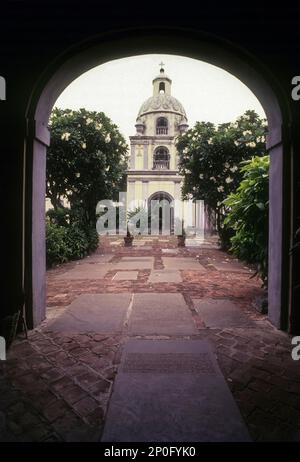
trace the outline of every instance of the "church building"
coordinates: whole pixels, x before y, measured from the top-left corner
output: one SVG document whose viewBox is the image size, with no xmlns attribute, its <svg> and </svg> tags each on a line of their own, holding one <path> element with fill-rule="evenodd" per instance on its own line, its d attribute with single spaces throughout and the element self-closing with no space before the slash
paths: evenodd
<svg viewBox="0 0 300 462">
<path fill-rule="evenodd" d="M 157 201 L 167 200 L 171 205 L 170 232 L 174 232 L 174 222 L 184 219 L 184 228 L 198 226 L 200 218 L 200 208 L 188 201 L 181 202 L 181 190 L 183 179 L 178 172 L 178 154 L 176 148 L 176 138 L 188 129 L 188 119 L 183 105 L 171 94 L 172 80 L 167 76 L 161 63 L 160 74 L 152 80 L 153 90 L 153 95 L 142 104 L 136 120 L 136 134 L 130 137 L 130 165 L 127 174 L 127 210 L 134 210 L 137 206 L 150 211 L 151 201 Z"/>
</svg>

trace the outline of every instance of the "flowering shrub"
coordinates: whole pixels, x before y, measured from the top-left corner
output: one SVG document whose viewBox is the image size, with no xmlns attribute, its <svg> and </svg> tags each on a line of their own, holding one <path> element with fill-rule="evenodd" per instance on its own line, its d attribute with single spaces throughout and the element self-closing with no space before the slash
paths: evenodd
<svg viewBox="0 0 300 462">
<path fill-rule="evenodd" d="M 179 137 L 177 143 L 177 148 L 179 155 L 179 169 L 184 178 L 182 193 L 184 199 L 191 198 L 205 201 L 208 207 L 216 212 L 217 218 L 217 225 L 223 247 L 227 247 L 231 231 L 224 225 L 224 219 L 226 215 L 226 207 L 223 201 L 229 194 L 237 188 L 243 176 L 239 168 L 240 162 L 248 159 L 255 155 L 265 155 L 266 122 L 253 111 L 248 110 L 234 122 L 224 123 L 217 126 L 209 122 L 197 122 L 194 127 Z"/>
<path fill-rule="evenodd" d="M 104 113 L 91 112 L 84 109 L 77 111 L 55 108 L 50 117 L 49 126 L 51 133 L 51 143 L 47 153 L 47 172 L 46 195 L 50 200 L 55 210 L 61 207 L 62 199 L 67 199 L 71 207 L 82 207 L 85 211 L 85 219 L 90 223 L 95 223 L 96 219 L 95 211 L 97 202 L 107 198 L 117 198 L 117 193 L 124 184 L 127 165 L 127 152 L 128 148 L 124 138 L 120 133 L 118 129 Z"/>
<path fill-rule="evenodd" d="M 49 125 L 51 132 L 51 144 L 48 150 L 47 159 L 46 197 L 50 199 L 53 209 L 47 212 L 46 239 L 46 251 L 47 265 L 64 262 L 68 260 L 81 258 L 91 251 L 96 249 L 98 242 L 98 235 L 95 228 L 96 220 L 96 205 L 101 199 L 114 198 L 125 182 L 127 165 L 127 144 L 118 129 L 104 113 L 89 112 L 84 109 L 78 111 L 66 110 L 55 108 L 50 117 Z M 71 208 L 66 208 L 62 205 L 63 199 L 67 199 Z"/>
<path fill-rule="evenodd" d="M 257 267 L 257 271 L 260 275 L 265 286 L 267 284 L 268 254 L 268 207 L 269 203 L 268 199 L 269 169 L 269 156 L 255 157 L 250 160 L 243 162 L 240 170 L 243 175 L 243 179 L 235 192 L 231 193 L 223 202 L 229 211 L 225 220 L 225 224 L 230 226 L 234 230 L 234 234 L 231 238 L 231 250 L 237 257 L 249 263 L 254 263 Z"/>
</svg>

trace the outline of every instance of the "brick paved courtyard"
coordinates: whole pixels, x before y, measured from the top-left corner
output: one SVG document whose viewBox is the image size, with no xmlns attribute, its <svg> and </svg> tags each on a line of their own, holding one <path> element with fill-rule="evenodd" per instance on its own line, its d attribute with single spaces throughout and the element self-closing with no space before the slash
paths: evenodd
<svg viewBox="0 0 300 462">
<path fill-rule="evenodd" d="M 273 328 L 266 317 L 255 310 L 255 301 L 264 294 L 252 270 L 216 248 L 211 240 L 198 247 L 177 248 L 176 239 L 161 236 L 156 238 L 137 238 L 133 248 L 125 248 L 119 238 L 102 238 L 100 246 L 95 254 L 80 261 L 67 263 L 47 272 L 47 319 L 36 329 L 30 332 L 28 341 L 19 337 L 10 349 L 6 363 L 1 361 L 0 429 L 1 441 L 100 441 L 106 412 L 123 347 L 129 338 L 194 339 L 207 339 L 213 346 L 219 364 L 254 441 L 300 441 L 300 362 L 291 360 L 291 340 L 288 335 Z M 175 319 L 162 319 L 158 328 L 151 317 L 142 324 L 136 313 L 143 301 L 163 299 L 180 300 L 185 310 L 179 330 Z M 103 310 L 109 307 L 114 317 L 94 307 L 103 299 Z"/>
</svg>

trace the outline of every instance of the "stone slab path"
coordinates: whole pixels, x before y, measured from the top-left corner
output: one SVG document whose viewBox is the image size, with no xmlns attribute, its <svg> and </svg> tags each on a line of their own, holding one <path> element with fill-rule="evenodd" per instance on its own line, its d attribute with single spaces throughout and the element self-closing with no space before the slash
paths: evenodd
<svg viewBox="0 0 300 462">
<path fill-rule="evenodd" d="M 233 301 L 226 299 L 215 299 L 206 298 L 202 299 L 193 299 L 193 303 L 196 310 L 203 321 L 206 327 L 212 328 L 243 327 L 253 327 L 253 323 L 245 313 L 241 311 L 238 305 Z"/>
<path fill-rule="evenodd" d="M 148 281 L 150 283 L 159 283 L 163 282 L 170 283 L 177 283 L 182 282 L 182 278 L 180 272 L 177 270 L 170 270 L 164 269 L 166 270 L 155 270 L 151 271 Z"/>
<path fill-rule="evenodd" d="M 133 248 L 123 247 L 123 238 L 104 236 L 96 253 L 79 261 L 69 262 L 47 271 L 47 318 L 37 329 L 30 331 L 28 341 L 20 334 L 8 352 L 7 361 L 0 361 L 0 441 L 99 441 L 103 435 L 108 406 L 119 377 L 132 378 L 135 374 L 132 369 L 149 378 L 151 384 L 159 388 L 163 383 L 155 380 L 159 375 L 157 368 L 165 368 L 168 392 L 154 397 L 162 405 L 169 400 L 182 421 L 186 420 L 189 427 L 189 438 L 217 439 L 222 433 L 205 433 L 195 415 L 195 429 L 178 401 L 181 391 L 186 390 L 185 375 L 191 376 L 191 393 L 182 395 L 188 408 L 194 404 L 202 410 L 201 393 L 192 373 L 199 373 L 199 361 L 195 362 L 190 352 L 169 352 L 160 350 L 159 360 L 145 360 L 149 340 L 160 348 L 166 340 L 169 345 L 199 345 L 202 373 L 208 381 L 211 362 L 203 358 L 213 354 L 249 431 L 251 439 L 255 441 L 300 441 L 300 363 L 291 359 L 291 337 L 275 329 L 255 308 L 255 301 L 264 295 L 260 282 L 249 268 L 216 247 L 215 238 L 198 246 L 178 248 L 176 238 L 136 237 Z M 184 434 L 184 425 L 175 419 L 173 436 L 161 427 L 161 435 L 170 440 Z M 208 406 L 223 396 L 223 385 L 215 397 L 213 387 L 203 389 Z M 139 342 L 138 352 L 132 351 L 125 361 L 127 349 L 133 341 L 146 342 L 143 348 Z M 226 438 L 230 441 L 242 435 L 233 424 L 235 437 L 226 427 Z M 169 378 L 177 376 L 174 369 L 180 369 L 179 378 L 182 390 Z M 142 401 L 129 403 L 137 409 Z M 120 366 L 120 358 L 126 366 L 124 373 Z M 134 355 L 144 353 L 142 362 Z M 209 353 L 204 351 L 204 344 L 209 343 Z M 137 418 L 132 415 L 131 424 Z M 151 416 L 152 428 L 155 416 Z"/>
<path fill-rule="evenodd" d="M 196 327 L 194 323 L 190 312 L 181 294 L 165 293 L 161 294 L 145 293 L 134 294 L 131 317 L 129 319 L 129 333 L 135 335 L 192 335 L 197 333 Z"/>
<path fill-rule="evenodd" d="M 204 272 L 206 271 L 204 267 L 199 263 L 199 261 L 193 258 L 187 258 L 183 257 L 179 258 L 175 257 L 163 257 L 162 259 L 164 267 L 167 269 L 184 270 L 195 270 Z"/>
<path fill-rule="evenodd" d="M 244 422 L 216 361 L 208 342 L 196 340 L 141 340 L 131 339 L 126 343 L 111 397 L 102 438 L 104 442 L 242 442 L 251 441 Z"/>
<path fill-rule="evenodd" d="M 49 322 L 49 328 L 54 332 L 70 332 L 83 333 L 87 332 L 108 333 L 114 333 L 122 331 L 124 322 L 131 298 L 131 294 L 83 294 L 78 296 L 62 314 L 54 320 Z"/>
</svg>

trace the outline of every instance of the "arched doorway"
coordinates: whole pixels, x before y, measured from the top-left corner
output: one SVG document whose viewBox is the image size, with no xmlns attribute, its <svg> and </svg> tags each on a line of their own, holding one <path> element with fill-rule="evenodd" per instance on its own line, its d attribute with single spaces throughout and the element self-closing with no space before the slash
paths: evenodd
<svg viewBox="0 0 300 462">
<path fill-rule="evenodd" d="M 149 227 L 151 234 L 159 233 L 157 234 L 165 234 L 169 235 L 174 233 L 174 200 L 172 196 L 168 193 L 164 191 L 158 191 L 151 195 L 148 200 L 148 205 Z M 157 216 L 157 224 L 153 226 L 152 225 L 151 217 Z"/>
<path fill-rule="evenodd" d="M 290 191 L 288 180 L 284 178 L 283 172 L 289 170 L 291 148 L 288 130 L 289 122 L 289 110 L 282 92 L 275 79 L 264 66 L 244 51 L 229 43 L 225 43 L 220 39 L 189 30 L 172 30 L 151 29 L 143 32 L 139 30 L 123 31 L 108 35 L 97 37 L 78 45 L 51 64 L 38 83 L 29 103 L 27 114 L 28 136 L 26 140 L 26 164 L 25 233 L 24 239 L 25 257 L 25 286 L 28 323 L 30 327 L 38 325 L 45 318 L 45 237 L 44 214 L 46 151 L 50 137 L 47 126 L 50 113 L 56 99 L 71 81 L 89 69 L 110 60 L 137 54 L 154 52 L 176 54 L 180 49 L 180 54 L 211 63 L 228 71 L 241 80 L 254 93 L 261 103 L 267 116 L 269 129 L 267 146 L 271 159 L 270 173 L 269 256 L 269 318 L 277 328 L 288 328 L 290 283 L 288 250 L 290 239 L 289 219 L 290 211 Z"/>
</svg>

